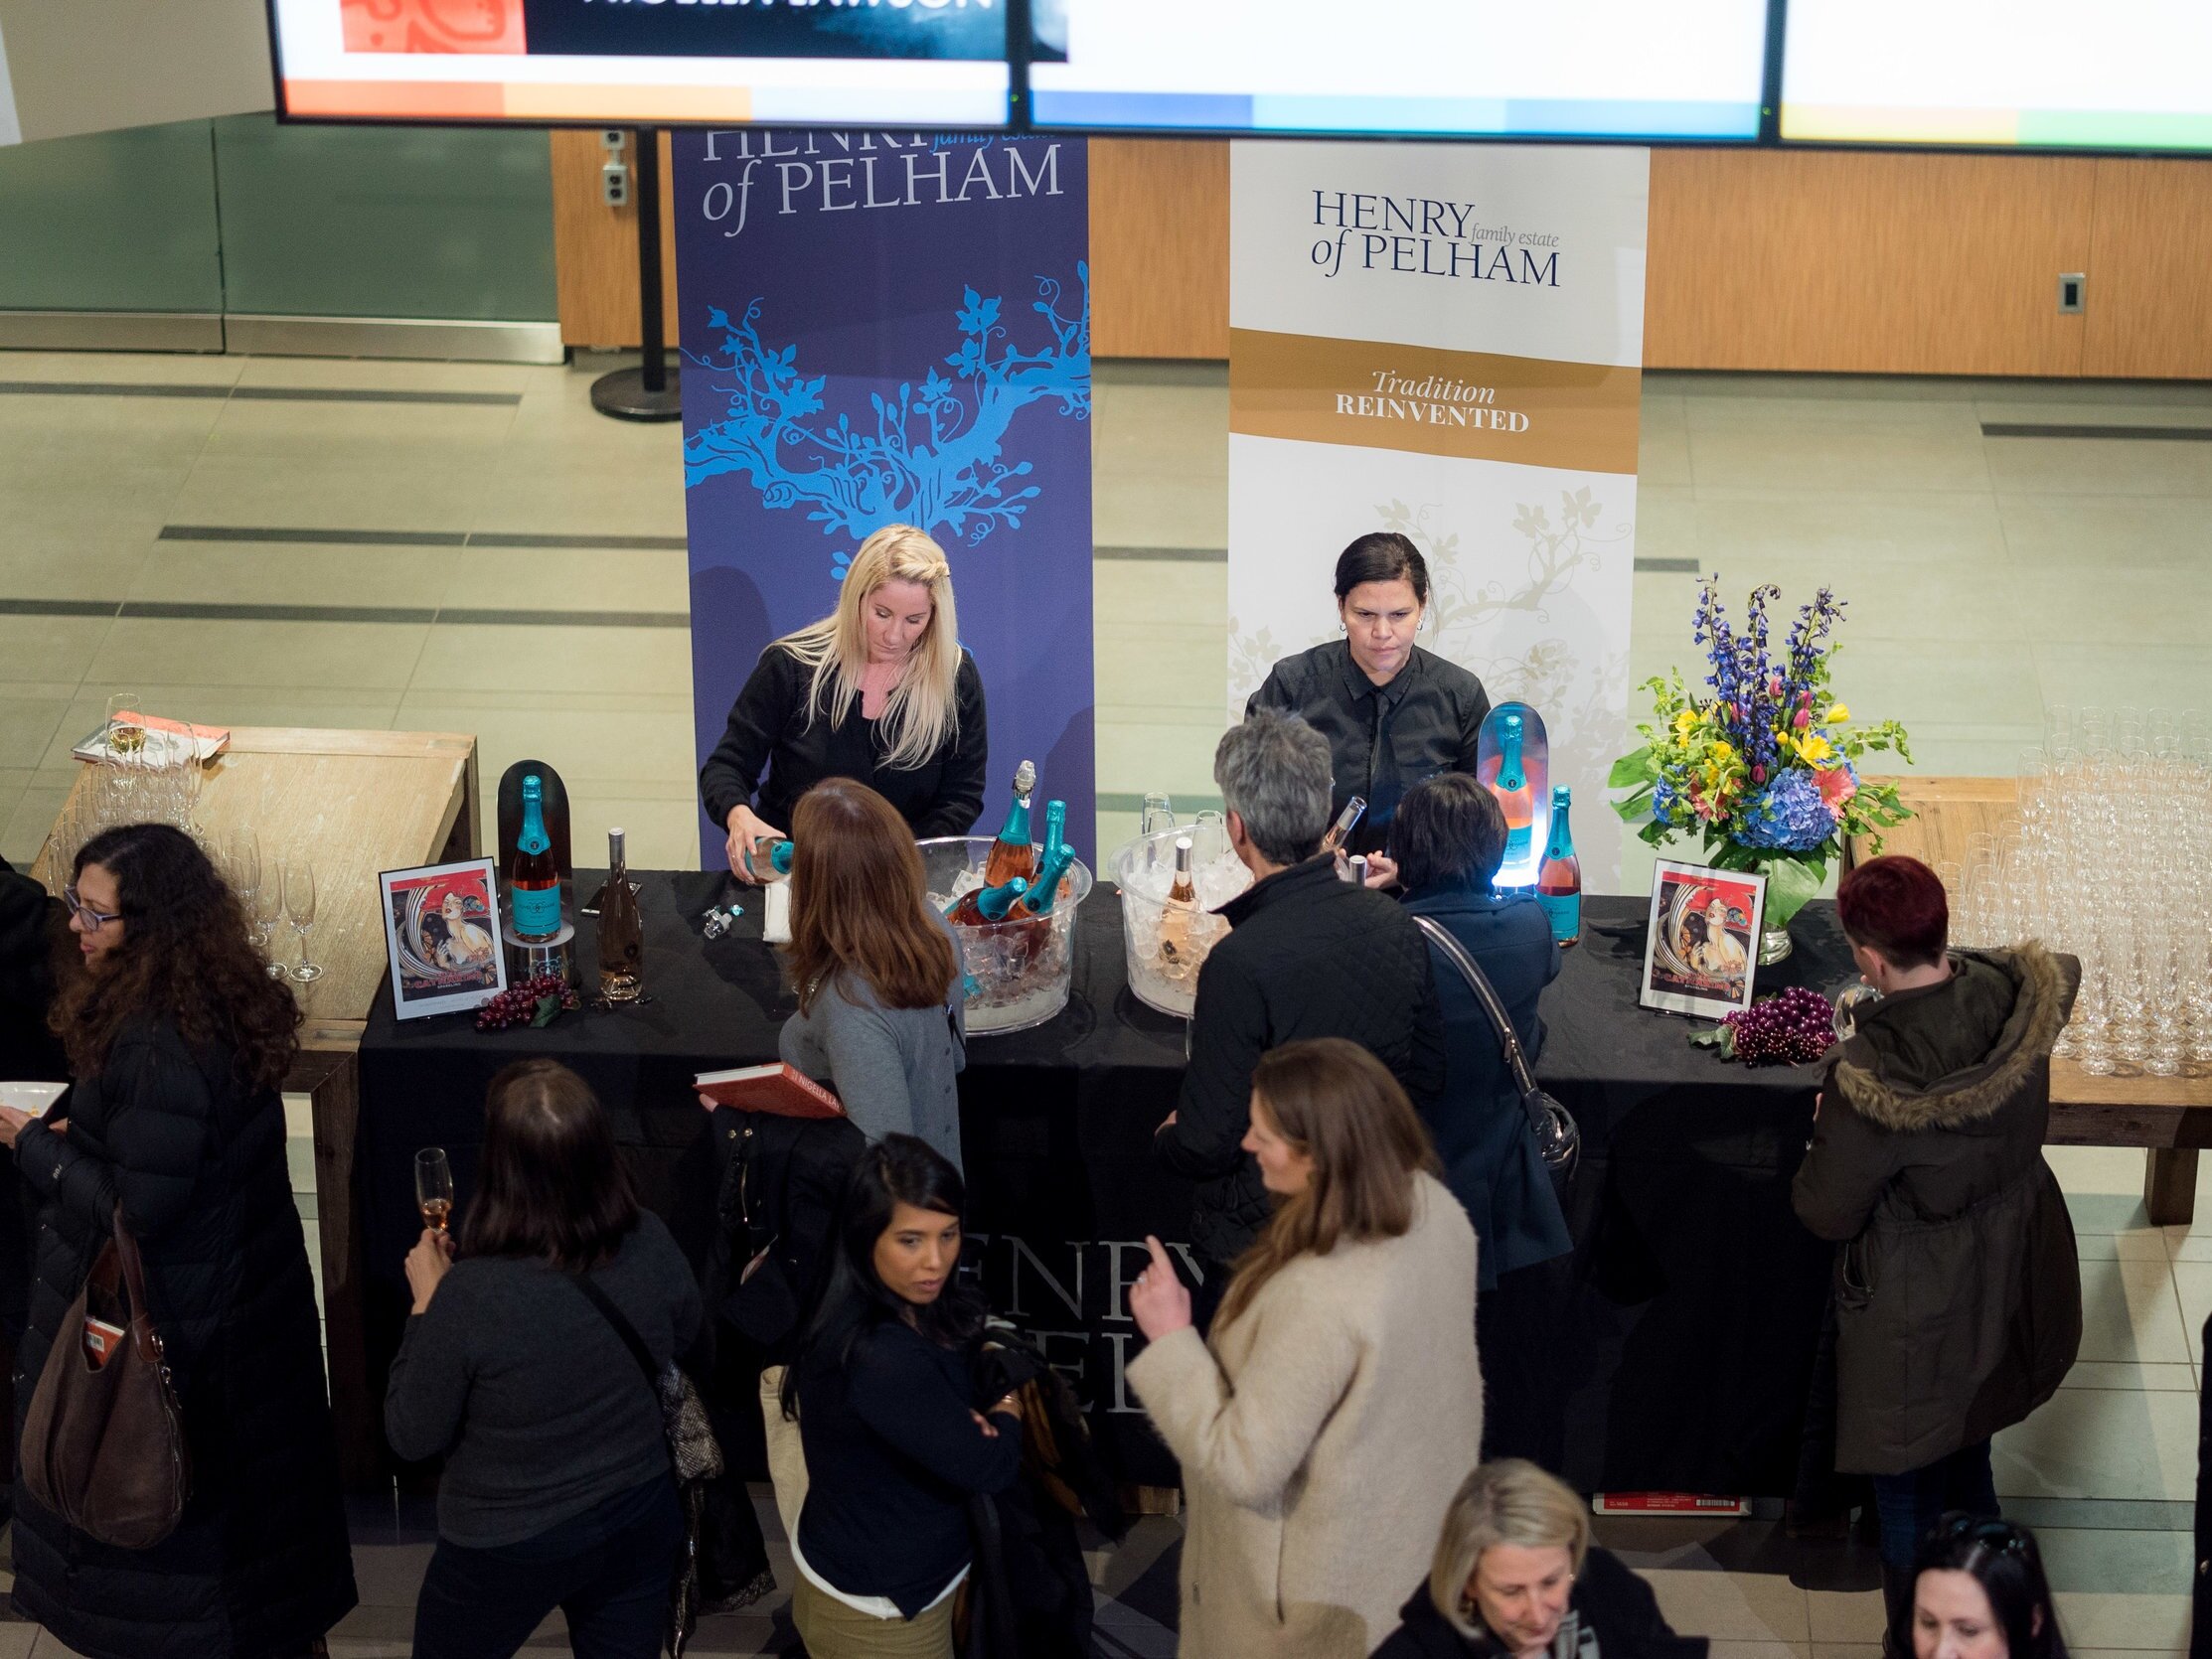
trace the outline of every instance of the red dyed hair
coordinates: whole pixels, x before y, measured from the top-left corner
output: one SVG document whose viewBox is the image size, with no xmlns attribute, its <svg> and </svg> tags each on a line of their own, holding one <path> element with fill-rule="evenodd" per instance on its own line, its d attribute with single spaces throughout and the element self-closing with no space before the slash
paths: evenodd
<svg viewBox="0 0 2212 1659">
<path fill-rule="evenodd" d="M 1838 887 L 1837 908 L 1845 932 L 1854 943 L 1874 949 L 1894 966 L 1903 969 L 1932 965 L 1943 958 L 1948 938 L 1948 901 L 1942 881 L 1928 865 L 1907 855 L 1882 855 L 1846 872 Z"/>
</svg>

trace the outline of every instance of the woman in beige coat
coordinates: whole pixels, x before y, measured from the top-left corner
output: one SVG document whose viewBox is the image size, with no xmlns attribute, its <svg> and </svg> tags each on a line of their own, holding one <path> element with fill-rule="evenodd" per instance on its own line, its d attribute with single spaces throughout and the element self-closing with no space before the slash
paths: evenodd
<svg viewBox="0 0 2212 1659">
<path fill-rule="evenodd" d="M 1427 1555 L 1456 1489 L 1480 1456 L 1482 1386 L 1474 1335 L 1477 1243 L 1462 1208 L 1435 1176 L 1428 1139 L 1406 1096 L 1384 1066 L 1356 1044 L 1336 1038 L 1291 1043 L 1264 1056 L 1255 1072 L 1246 1141 L 1279 1208 L 1235 1271 L 1207 1340 L 1191 1326 L 1190 1301 L 1158 1240 L 1131 1295 L 1132 1311 L 1149 1344 L 1129 1366 L 1129 1380 L 1182 1465 L 1189 1512 L 1183 1555 L 1180 1655 L 1200 1659 L 1364 1659 L 1397 1625 L 1405 1563 Z"/>
</svg>

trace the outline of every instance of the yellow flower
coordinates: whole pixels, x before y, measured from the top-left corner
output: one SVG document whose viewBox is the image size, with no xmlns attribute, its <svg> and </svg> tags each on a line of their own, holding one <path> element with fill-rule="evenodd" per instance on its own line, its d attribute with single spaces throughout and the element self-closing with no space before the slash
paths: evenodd
<svg viewBox="0 0 2212 1659">
<path fill-rule="evenodd" d="M 1825 738 L 1816 733 L 1808 733 L 1797 740 L 1796 747 L 1803 758 L 1810 764 L 1817 766 L 1832 758 L 1834 753 L 1832 747 Z"/>
<path fill-rule="evenodd" d="M 1838 724 L 1847 721 L 1850 717 L 1849 710 L 1845 704 L 1838 702 L 1831 705 L 1824 717 L 1824 723 L 1831 724 Z"/>
<path fill-rule="evenodd" d="M 1677 735 L 1686 738 L 1695 728 L 1699 722 L 1699 717 L 1693 709 L 1683 709 L 1677 713 L 1674 722 L 1674 728 Z"/>
<path fill-rule="evenodd" d="M 1735 750 L 1724 740 L 1716 740 L 1712 745 L 1710 752 L 1715 765 L 1725 765 L 1735 759 Z"/>
</svg>

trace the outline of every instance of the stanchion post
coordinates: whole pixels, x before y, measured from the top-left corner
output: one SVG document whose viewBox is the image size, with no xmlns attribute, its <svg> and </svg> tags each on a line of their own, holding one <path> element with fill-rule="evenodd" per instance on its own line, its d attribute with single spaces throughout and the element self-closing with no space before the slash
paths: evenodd
<svg viewBox="0 0 2212 1659">
<path fill-rule="evenodd" d="M 640 368 L 615 371 L 596 379 L 589 391 L 594 408 L 611 417 L 642 421 L 667 421 L 681 418 L 680 374 L 668 368 L 664 332 L 661 203 L 659 173 L 659 131 L 641 127 L 633 133 L 633 184 L 637 223 L 642 359 Z"/>
</svg>

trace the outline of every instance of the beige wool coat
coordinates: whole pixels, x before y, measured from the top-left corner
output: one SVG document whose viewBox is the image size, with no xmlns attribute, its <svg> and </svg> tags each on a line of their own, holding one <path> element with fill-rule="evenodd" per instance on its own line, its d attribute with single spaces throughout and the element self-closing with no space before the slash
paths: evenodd
<svg viewBox="0 0 2212 1659">
<path fill-rule="evenodd" d="M 1421 1174 L 1413 1227 L 1401 1237 L 1343 1246 L 1286 1266 L 1210 1344 L 1188 1328 L 1149 1345 L 1129 1366 L 1128 1379 L 1182 1466 L 1188 1507 L 1181 1578 L 1182 1659 L 1363 1659 L 1395 1629 L 1407 1590 L 1425 1577 L 1447 1505 L 1481 1453 L 1482 1384 L 1475 1341 L 1476 1240 L 1462 1208 L 1440 1181 Z"/>
</svg>

